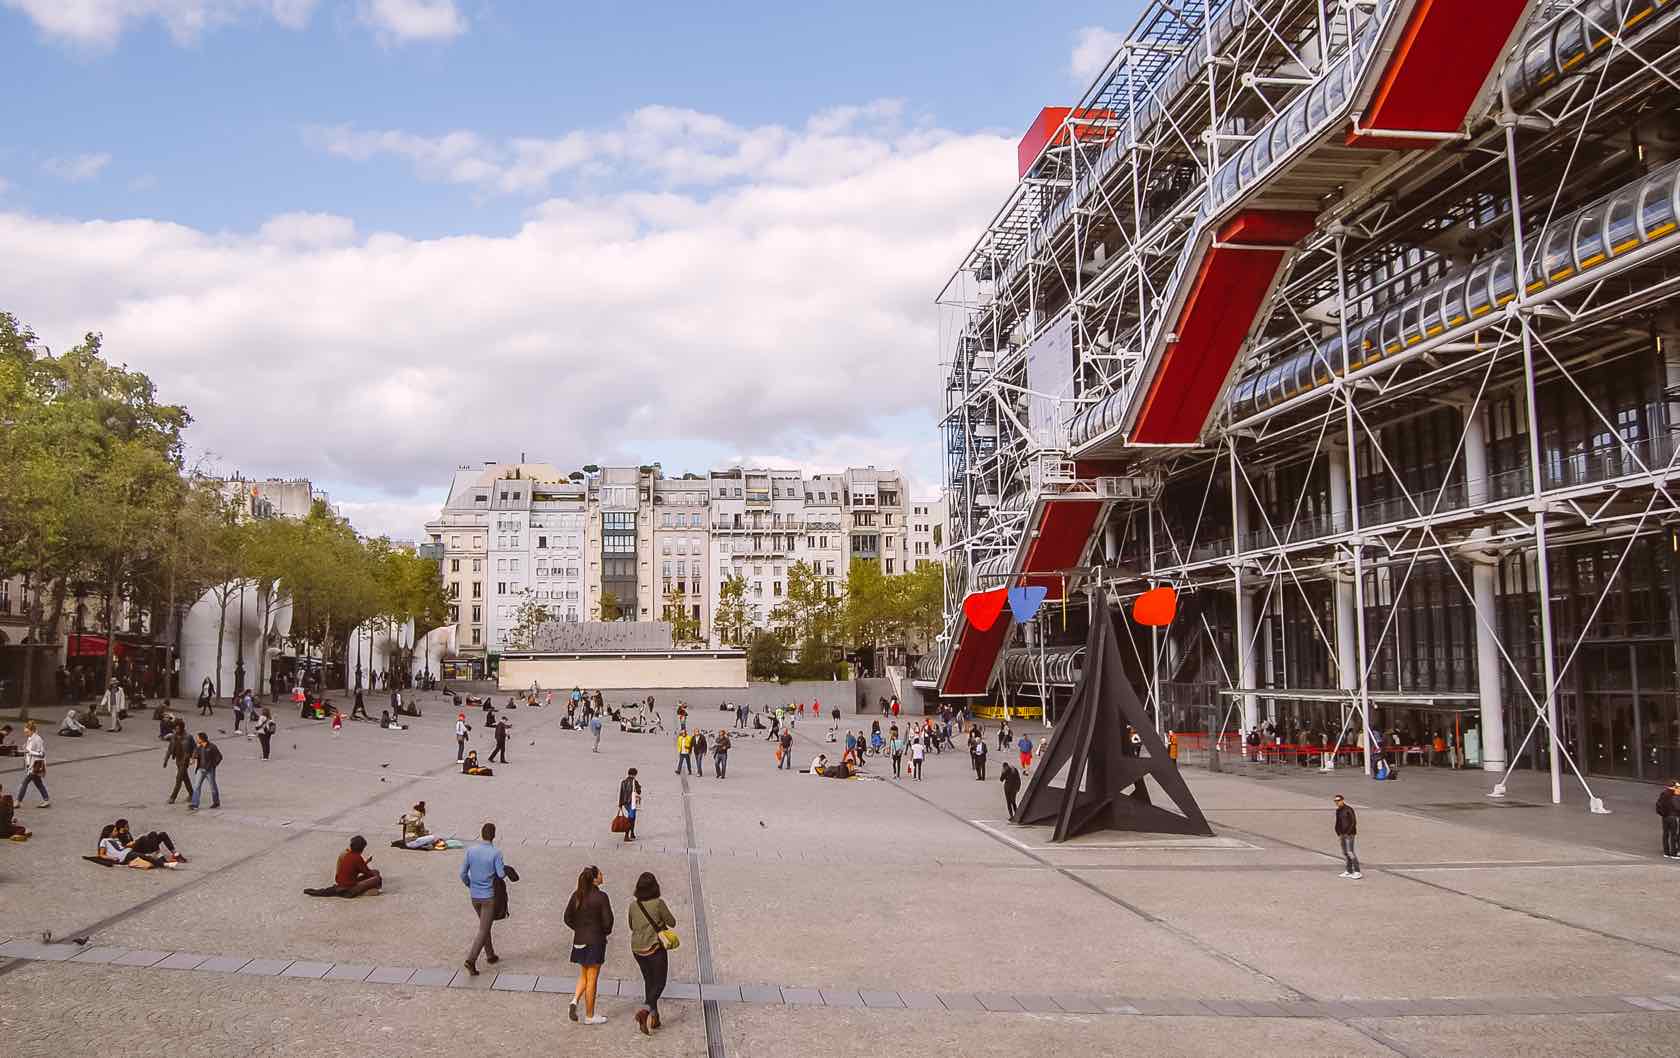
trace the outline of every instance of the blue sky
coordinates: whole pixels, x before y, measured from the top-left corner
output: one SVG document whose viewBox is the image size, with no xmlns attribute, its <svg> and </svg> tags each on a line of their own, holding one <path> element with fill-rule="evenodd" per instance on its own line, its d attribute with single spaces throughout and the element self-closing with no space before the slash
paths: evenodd
<svg viewBox="0 0 1680 1058">
<path fill-rule="evenodd" d="M 0 0 L 7 120 L 0 151 L 0 249 L 16 264 L 0 277 L 0 303 L 56 345 L 101 329 L 113 356 L 145 369 L 198 416 L 194 440 L 246 474 L 307 474 L 328 486 L 368 528 L 410 536 L 416 513 L 434 506 L 455 461 L 538 456 L 558 462 L 661 457 L 667 468 L 740 456 L 804 465 L 901 460 L 922 484 L 937 484 L 937 317 L 930 299 L 1012 182 L 1012 146 L 1039 106 L 1074 98 L 1113 43 L 1094 28 L 1127 29 L 1137 4 L 581 4 L 456 0 Z M 308 442 L 278 421 L 307 426 Z"/>
</svg>

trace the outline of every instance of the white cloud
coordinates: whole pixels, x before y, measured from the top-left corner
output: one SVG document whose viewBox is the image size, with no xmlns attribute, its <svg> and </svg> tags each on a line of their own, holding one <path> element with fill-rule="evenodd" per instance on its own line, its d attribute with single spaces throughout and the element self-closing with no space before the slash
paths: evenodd
<svg viewBox="0 0 1680 1058">
<path fill-rule="evenodd" d="M 0 195 L 6 194 L 10 189 L 11 185 L 9 181 L 4 178 L 0 178 Z"/>
<path fill-rule="evenodd" d="M 152 21 L 161 24 L 179 45 L 194 44 L 210 30 L 250 17 L 270 20 L 289 30 L 301 30 L 309 24 L 320 0 L 0 0 L 0 7 L 21 11 L 46 36 L 88 48 L 111 48 L 129 28 Z M 358 0 L 357 17 L 384 41 L 441 40 L 458 36 L 467 30 L 467 21 L 452 0 Z"/>
<path fill-rule="evenodd" d="M 423 525 L 429 520 L 436 517 L 445 497 L 440 490 L 434 498 L 417 502 L 393 501 L 347 501 L 333 498 L 332 502 L 357 530 L 367 536 L 385 536 L 396 542 L 412 542 L 424 539 Z"/>
<path fill-rule="evenodd" d="M 1126 39 L 1126 34 L 1095 26 L 1088 26 L 1077 30 L 1075 43 L 1070 56 L 1070 73 L 1073 78 L 1083 83 L 1090 83 L 1102 71 Z"/>
<path fill-rule="evenodd" d="M 419 239 L 388 232 L 358 232 L 346 217 L 285 214 L 247 235 L 213 232 L 147 218 L 78 221 L 0 210 L 0 259 L 29 261 L 28 269 L 0 269 L 0 306 L 22 317 L 57 349 L 90 330 L 103 332 L 110 355 L 152 375 L 165 399 L 185 402 L 196 416 L 190 441 L 252 474 L 298 474 L 333 483 L 338 500 L 412 502 L 417 488 L 435 488 L 458 463 L 538 450 L 558 465 L 582 465 L 633 443 L 646 459 L 670 459 L 674 450 L 771 453 L 829 467 L 872 462 L 921 470 L 918 489 L 938 474 L 938 315 L 931 299 L 1014 180 L 1014 141 L 1000 136 L 884 131 L 893 119 L 860 113 L 814 117 L 797 131 L 746 129 L 689 110 L 640 111 L 614 133 L 673 148 L 703 174 L 685 182 L 666 153 L 535 154 L 514 149 L 472 168 L 487 139 L 465 132 L 444 143 L 382 132 L 373 142 L 348 135 L 343 152 L 397 153 L 475 186 L 515 186 L 557 166 L 602 164 L 674 174 L 666 190 L 573 192 L 537 203 L 515 233 Z"/>
<path fill-rule="evenodd" d="M 42 163 L 42 168 L 51 175 L 70 182 L 85 182 L 98 176 L 109 164 L 112 159 L 110 154 L 101 152 L 83 154 L 66 158 L 52 157 Z"/>
<path fill-rule="evenodd" d="M 362 0 L 358 17 L 385 39 L 401 42 L 415 40 L 446 40 L 467 32 L 467 21 L 452 0 Z"/>
<path fill-rule="evenodd" d="M 307 138 L 329 153 L 360 161 L 385 156 L 406 160 L 425 179 L 471 186 L 491 193 L 530 194 L 546 192 L 557 178 L 567 174 L 598 175 L 636 170 L 670 186 L 703 186 L 749 181 L 808 185 L 866 171 L 900 151 L 928 146 L 946 134 L 904 124 L 902 104 L 894 99 L 859 106 L 839 107 L 815 114 L 799 129 L 775 125 L 741 127 L 717 116 L 688 109 L 655 105 L 634 110 L 616 127 L 571 132 L 556 138 L 516 137 L 496 141 L 462 129 L 428 137 L 400 130 L 364 130 L 346 125 L 306 129 Z"/>
</svg>

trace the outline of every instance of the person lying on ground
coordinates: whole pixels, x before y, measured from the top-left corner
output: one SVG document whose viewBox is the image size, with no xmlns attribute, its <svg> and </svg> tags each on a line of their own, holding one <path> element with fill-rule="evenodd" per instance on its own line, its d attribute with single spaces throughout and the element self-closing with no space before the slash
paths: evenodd
<svg viewBox="0 0 1680 1058">
<path fill-rule="evenodd" d="M 101 829 L 96 858 L 141 869 L 169 866 L 187 862 L 185 857 L 179 854 L 168 833 L 159 831 L 149 832 L 137 838 L 132 834 L 127 819 L 118 819 L 113 823 Z"/>
</svg>

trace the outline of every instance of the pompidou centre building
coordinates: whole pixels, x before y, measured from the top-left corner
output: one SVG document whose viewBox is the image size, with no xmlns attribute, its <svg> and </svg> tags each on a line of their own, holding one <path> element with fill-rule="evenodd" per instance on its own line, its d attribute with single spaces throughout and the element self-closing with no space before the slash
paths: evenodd
<svg viewBox="0 0 1680 1058">
<path fill-rule="evenodd" d="M 1680 0 L 1155 0 L 1081 100 L 1043 111 L 1020 143 L 1018 183 L 940 294 L 946 396 L 942 428 L 948 485 L 947 627 L 916 676 L 930 692 L 1058 708 L 1078 678 L 1089 620 L 1114 620 L 1139 694 L 1160 727 L 1253 756 L 1303 754 L 1371 767 L 1371 743 L 1497 772 L 1550 771 L 1553 796 L 1604 776 L 1666 781 L 1679 775 L 1680 368 Z M 979 626 L 962 604 L 978 591 L 1044 587 L 1036 615 Z M 1127 601 L 1162 585 L 1178 593 L 1170 625 L 1139 626 Z M 1119 607 L 1094 616 L 1086 600 L 1097 586 Z"/>
</svg>

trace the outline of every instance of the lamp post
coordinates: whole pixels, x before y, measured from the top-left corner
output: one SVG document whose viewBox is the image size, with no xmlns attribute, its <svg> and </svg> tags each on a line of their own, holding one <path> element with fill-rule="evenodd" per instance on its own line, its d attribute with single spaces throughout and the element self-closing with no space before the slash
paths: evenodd
<svg viewBox="0 0 1680 1058">
<path fill-rule="evenodd" d="M 245 669 L 243 657 L 244 624 L 245 618 L 245 582 L 241 579 L 239 591 L 239 606 L 238 629 L 236 644 L 235 688 L 236 693 L 242 692 L 245 688 Z"/>
</svg>

